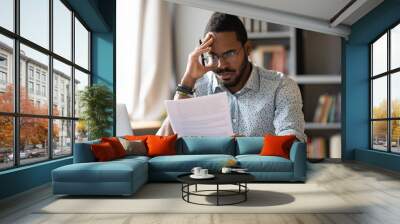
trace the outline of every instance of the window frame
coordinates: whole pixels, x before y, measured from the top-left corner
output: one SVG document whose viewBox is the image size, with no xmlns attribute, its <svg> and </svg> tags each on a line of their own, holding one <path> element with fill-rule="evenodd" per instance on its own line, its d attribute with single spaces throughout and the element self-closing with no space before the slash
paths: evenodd
<svg viewBox="0 0 400 224">
<path fill-rule="evenodd" d="M 400 26 L 400 21 L 397 21 L 388 28 L 382 33 L 380 34 L 368 44 L 369 50 L 369 98 L 369 149 L 375 151 L 384 152 L 394 154 L 400 154 L 400 152 L 392 152 L 392 139 L 391 133 L 392 129 L 391 125 L 392 121 L 400 121 L 400 117 L 392 117 L 391 104 L 392 104 L 391 97 L 391 83 L 392 75 L 394 75 L 400 71 L 400 67 L 391 69 L 391 30 L 397 26 Z M 373 118 L 373 81 L 377 79 L 382 77 L 386 77 L 387 95 L 387 102 L 386 109 L 387 111 L 386 118 Z M 387 33 L 387 65 L 385 72 L 374 75 L 373 72 L 373 44 L 378 40 L 385 35 Z M 386 121 L 387 131 L 386 146 L 386 151 L 381 150 L 374 148 L 373 139 L 373 121 Z"/>
<path fill-rule="evenodd" d="M 59 116 L 53 115 L 53 58 L 71 67 L 71 89 L 72 95 L 71 104 L 74 105 L 75 101 L 75 90 L 74 86 L 75 78 L 75 69 L 76 69 L 88 75 L 89 81 L 88 86 L 92 86 L 91 57 L 91 43 L 92 31 L 79 15 L 72 8 L 65 0 L 59 0 L 67 9 L 71 11 L 71 16 L 70 20 L 72 29 L 70 34 L 71 36 L 71 59 L 68 59 L 54 52 L 53 45 L 54 41 L 53 36 L 54 31 L 53 26 L 54 21 L 53 14 L 53 0 L 48 0 L 49 6 L 49 47 L 48 49 L 27 39 L 20 35 L 20 0 L 13 0 L 14 19 L 14 30 L 12 31 L 0 26 L 0 34 L 13 40 L 13 55 L 12 73 L 14 80 L 14 99 L 13 112 L 0 112 L 0 116 L 8 117 L 9 115 L 13 120 L 13 150 L 14 156 L 13 166 L 10 167 L 0 168 L 0 172 L 25 166 L 41 163 L 52 160 L 73 156 L 75 139 L 75 130 L 76 122 L 80 118 L 75 116 L 75 108 L 72 107 L 70 116 Z M 45 93 L 48 97 L 48 111 L 46 115 L 20 113 L 20 43 L 48 56 L 49 60 L 48 65 L 48 81 L 45 88 Z M 48 125 L 47 147 L 48 153 L 47 157 L 40 161 L 31 163 L 21 164 L 20 157 L 20 119 L 25 117 L 30 118 L 43 118 L 47 119 Z M 71 121 L 71 153 L 67 155 L 57 156 L 53 155 L 54 150 L 53 143 L 53 123 L 57 120 L 62 120 Z M 81 23 L 88 32 L 88 70 L 75 63 L 75 18 Z M 36 79 L 36 68 L 33 72 L 33 81 L 35 87 Z M 30 73 L 26 74 L 27 81 L 30 80 Z M 39 76 L 39 83 L 41 83 L 41 76 Z"/>
</svg>

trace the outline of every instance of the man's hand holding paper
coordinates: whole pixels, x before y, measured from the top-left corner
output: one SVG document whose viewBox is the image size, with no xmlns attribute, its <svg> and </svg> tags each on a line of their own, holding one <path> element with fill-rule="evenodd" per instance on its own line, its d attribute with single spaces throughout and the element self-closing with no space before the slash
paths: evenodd
<svg viewBox="0 0 400 224">
<path fill-rule="evenodd" d="M 178 100 L 169 100 L 165 101 L 167 110 L 173 131 L 181 137 L 186 136 L 233 136 L 233 132 L 227 94 L 225 93 L 220 93 L 207 96 Z"/>
</svg>

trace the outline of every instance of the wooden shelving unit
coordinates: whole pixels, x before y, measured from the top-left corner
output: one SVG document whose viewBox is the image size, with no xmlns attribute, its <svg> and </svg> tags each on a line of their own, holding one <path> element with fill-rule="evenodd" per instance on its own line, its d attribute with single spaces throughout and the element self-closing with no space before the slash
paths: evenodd
<svg viewBox="0 0 400 224">
<path fill-rule="evenodd" d="M 336 122 L 332 123 L 326 123 L 310 122 L 306 122 L 305 127 L 306 130 L 340 130 L 341 128 L 341 123 Z"/>
<path fill-rule="evenodd" d="M 316 155 L 321 156 L 325 159 L 340 159 L 341 149 L 340 143 L 341 127 L 340 116 L 332 122 L 323 123 L 315 122 L 315 116 L 317 108 L 321 102 L 320 95 L 327 95 L 334 98 L 336 104 L 334 104 L 335 110 L 339 110 L 340 115 L 341 90 L 341 38 L 309 31 L 299 30 L 297 32 L 298 53 L 297 56 L 297 63 L 298 73 L 293 79 L 297 81 L 302 92 L 303 100 L 303 109 L 306 122 L 305 131 L 310 139 L 307 150 L 311 151 L 310 155 Z"/>
<path fill-rule="evenodd" d="M 341 75 L 339 74 L 319 75 L 309 75 L 297 74 L 299 75 L 291 76 L 298 84 L 314 84 L 318 85 L 325 84 L 341 84 Z"/>
<path fill-rule="evenodd" d="M 303 96 L 303 110 L 306 122 L 305 131 L 312 142 L 316 138 L 319 142 L 323 137 L 326 147 L 325 151 L 326 158 L 331 159 L 328 155 L 340 155 L 341 153 L 337 151 L 332 154 L 332 150 L 341 150 L 338 144 L 337 136 L 341 134 L 341 124 L 338 119 L 333 122 L 323 123 L 314 121 L 315 112 L 318 105 L 320 95 L 326 94 L 333 95 L 337 98 L 340 97 L 341 81 L 341 42 L 340 38 L 315 32 L 299 30 L 289 27 L 273 24 L 273 30 L 268 30 L 265 32 L 248 32 L 248 38 L 253 43 L 254 49 L 260 46 L 281 44 L 285 46 L 287 50 L 287 75 L 298 83 Z M 332 136 L 336 136 L 335 140 L 334 148 L 328 148 L 332 140 Z"/>
</svg>

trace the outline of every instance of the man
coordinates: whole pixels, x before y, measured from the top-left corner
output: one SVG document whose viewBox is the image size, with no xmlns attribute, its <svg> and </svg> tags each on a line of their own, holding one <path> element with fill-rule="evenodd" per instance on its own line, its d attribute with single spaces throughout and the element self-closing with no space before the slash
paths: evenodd
<svg viewBox="0 0 400 224">
<path fill-rule="evenodd" d="M 215 12 L 211 17 L 205 30 L 205 37 L 200 45 L 189 55 L 186 70 L 176 92 L 174 99 L 176 100 L 184 98 L 208 95 L 225 91 L 228 95 L 231 112 L 232 124 L 235 135 L 252 136 L 263 136 L 267 133 L 277 135 L 294 135 L 301 141 L 306 142 L 304 131 L 304 116 L 302 110 L 302 103 L 301 94 L 296 83 L 281 73 L 264 69 L 251 64 L 248 58 L 251 49 L 244 26 L 237 16 Z M 168 118 L 167 117 L 157 135 L 166 135 L 173 134 Z M 205 60 L 205 66 L 201 62 L 201 58 Z"/>
</svg>

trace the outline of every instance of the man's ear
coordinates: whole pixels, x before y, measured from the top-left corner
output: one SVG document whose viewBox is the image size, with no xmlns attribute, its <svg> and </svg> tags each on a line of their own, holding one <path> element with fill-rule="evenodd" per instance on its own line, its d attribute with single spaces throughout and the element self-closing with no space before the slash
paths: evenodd
<svg viewBox="0 0 400 224">
<path fill-rule="evenodd" d="M 253 48 L 251 42 L 248 40 L 247 40 L 244 45 L 244 48 L 247 54 L 247 56 L 250 56 L 250 54 Z"/>
</svg>

